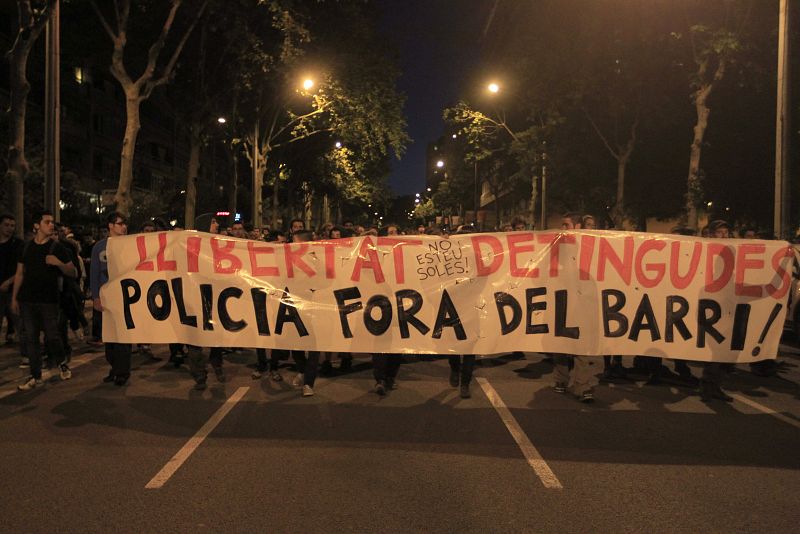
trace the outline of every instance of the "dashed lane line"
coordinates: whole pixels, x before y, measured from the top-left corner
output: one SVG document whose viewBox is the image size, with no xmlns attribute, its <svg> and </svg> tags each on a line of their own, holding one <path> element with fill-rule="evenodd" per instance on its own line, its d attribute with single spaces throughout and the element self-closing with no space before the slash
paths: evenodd
<svg viewBox="0 0 800 534">
<path fill-rule="evenodd" d="M 563 489 L 562 485 L 554 473 L 519 425 L 497 392 L 485 377 L 477 377 L 476 380 L 497 412 L 509 432 L 520 448 L 526 460 L 546 488 L 553 489 Z"/>
<path fill-rule="evenodd" d="M 728 392 L 729 395 L 739 402 L 747 405 L 773 417 L 781 421 L 797 428 L 800 428 L 800 420 L 794 419 L 786 416 L 768 407 L 741 395 Z"/>
<path fill-rule="evenodd" d="M 145 486 L 146 489 L 160 489 L 182 465 L 200 445 L 205 439 L 231 410 L 244 396 L 250 388 L 248 387 L 240 387 L 211 417 Z"/>
</svg>

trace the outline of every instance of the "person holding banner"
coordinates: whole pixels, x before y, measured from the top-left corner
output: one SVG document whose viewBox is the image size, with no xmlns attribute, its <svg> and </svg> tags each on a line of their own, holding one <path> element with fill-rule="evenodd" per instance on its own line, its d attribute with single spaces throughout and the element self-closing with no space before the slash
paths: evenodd
<svg viewBox="0 0 800 534">
<path fill-rule="evenodd" d="M 401 354 L 374 353 L 372 357 L 373 369 L 373 375 L 376 382 L 374 390 L 379 396 L 384 396 L 388 390 L 396 389 L 396 380 L 401 362 L 402 358 Z"/>
<path fill-rule="evenodd" d="M 296 365 L 298 373 L 292 383 L 293 386 L 302 388 L 302 395 L 305 397 L 313 396 L 315 382 L 318 372 L 320 356 L 320 351 L 312 351 L 292 350 L 291 355 Z M 292 238 L 292 243 L 302 243 L 312 241 L 313 235 L 311 231 L 300 228 L 298 223 L 302 224 L 302 220 L 296 219 L 290 224 L 293 229 Z"/>
<path fill-rule="evenodd" d="M 207 384 L 207 372 L 206 361 L 203 348 L 192 345 L 188 345 L 188 365 L 190 373 L 195 380 L 194 390 L 201 391 L 206 390 Z M 212 347 L 209 351 L 209 360 L 218 382 L 223 383 L 226 379 L 223 368 L 223 349 L 220 347 Z"/>
<path fill-rule="evenodd" d="M 103 307 L 100 297 L 100 287 L 107 283 L 109 278 L 106 250 L 108 238 L 104 238 L 95 244 L 92 251 L 90 274 L 91 278 L 90 284 L 93 301 L 93 307 L 98 313 L 99 329 L 102 334 Z M 105 357 L 111 368 L 108 375 L 102 381 L 108 383 L 113 382 L 118 386 L 124 386 L 130 377 L 132 344 L 120 343 L 105 343 Z M 108 237 L 119 237 L 127 234 L 127 222 L 124 216 L 117 212 L 112 212 L 107 218 Z"/>
<path fill-rule="evenodd" d="M 703 370 L 700 381 L 700 394 L 702 402 L 710 402 L 714 400 L 721 400 L 725 402 L 732 402 L 733 398 L 722 390 L 721 385 L 722 376 L 725 369 L 722 363 L 716 362 L 705 362 L 703 365 Z M 712 238 L 719 239 L 726 239 L 730 238 L 730 228 L 727 222 L 722 220 L 716 220 L 709 223 L 708 228 Z"/>
<path fill-rule="evenodd" d="M 581 403 L 590 403 L 594 402 L 593 391 L 598 382 L 596 367 L 596 358 L 589 356 L 584 356 L 553 353 L 553 357 L 555 381 L 554 388 L 555 393 L 565 394 L 570 385 L 573 392 Z M 582 229 L 583 217 L 579 212 L 567 212 L 562 217 L 562 230 Z M 569 366 L 571 360 L 574 364 L 571 372 Z"/>
<path fill-rule="evenodd" d="M 471 397 L 469 386 L 472 378 L 476 357 L 472 355 L 454 355 L 448 356 L 448 362 L 451 370 L 449 382 L 452 387 L 460 387 L 460 397 L 466 399 Z"/>
</svg>

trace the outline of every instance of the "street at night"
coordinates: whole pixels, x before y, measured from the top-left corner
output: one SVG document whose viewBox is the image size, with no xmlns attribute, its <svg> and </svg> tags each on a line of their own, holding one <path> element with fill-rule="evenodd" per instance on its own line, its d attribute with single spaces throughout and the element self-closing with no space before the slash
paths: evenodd
<svg viewBox="0 0 800 534">
<path fill-rule="evenodd" d="M 0 533 L 274 532 L 279 533 L 793 533 L 800 517 L 800 90 L 800 0 L 14 0 L 0 3 L 0 397 Z"/>
<path fill-rule="evenodd" d="M 397 388 L 382 399 L 373 393 L 369 359 L 356 357 L 354 371 L 318 381 L 314 398 L 304 398 L 289 383 L 250 379 L 252 351 L 228 355 L 225 365 L 229 381 L 197 393 L 186 370 L 134 356 L 134 372 L 126 389 L 100 383 L 106 367 L 102 354 L 90 351 L 75 357 L 73 380 L 53 383 L 33 392 L 14 392 L 24 375 L 3 348 L 0 464 L 6 490 L 3 500 L 4 531 L 122 531 L 303 531 L 636 532 L 647 530 L 662 532 L 791 532 L 799 517 L 795 488 L 800 487 L 800 459 L 796 453 L 800 430 L 800 348 L 783 344 L 779 376 L 759 379 L 741 365 L 728 381 L 735 402 L 704 405 L 690 388 L 645 385 L 640 381 L 599 385 L 593 406 L 551 391 L 551 365 L 536 354 L 487 358 L 478 364 L 472 399 L 462 399 L 447 383 L 447 364 L 427 358 L 410 358 L 401 366 Z M 170 475 L 147 487 L 175 457 L 185 461 Z M 543 462 L 551 475 L 537 473 L 529 462 Z M 280 369 L 287 379 L 293 375 L 288 365 Z M 224 418 L 213 419 L 227 406 Z M 198 434 L 205 438 L 192 449 Z"/>
</svg>

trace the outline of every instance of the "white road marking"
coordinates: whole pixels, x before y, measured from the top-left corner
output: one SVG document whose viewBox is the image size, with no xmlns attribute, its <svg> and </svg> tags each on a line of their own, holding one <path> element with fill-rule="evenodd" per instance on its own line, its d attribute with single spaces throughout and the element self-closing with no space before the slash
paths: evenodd
<svg viewBox="0 0 800 534">
<path fill-rule="evenodd" d="M 800 421 L 786 416 L 772 409 L 750 399 L 741 395 L 728 392 L 729 395 L 737 401 L 756 409 L 766 414 L 770 415 L 783 422 L 800 429 Z"/>
<path fill-rule="evenodd" d="M 181 466 L 230 411 L 239 400 L 241 400 L 250 388 L 248 387 L 240 387 L 211 417 L 145 486 L 146 489 L 160 489 Z"/>
<path fill-rule="evenodd" d="M 476 380 L 499 415 L 511 435 L 518 445 L 527 461 L 546 488 L 555 489 L 564 489 L 560 482 L 536 448 L 531 442 L 496 391 L 486 378 L 477 376 Z"/>
</svg>

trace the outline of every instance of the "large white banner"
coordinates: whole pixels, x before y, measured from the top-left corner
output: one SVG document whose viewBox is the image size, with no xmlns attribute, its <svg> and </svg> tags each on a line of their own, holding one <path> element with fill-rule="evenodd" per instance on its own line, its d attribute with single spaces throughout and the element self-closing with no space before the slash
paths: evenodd
<svg viewBox="0 0 800 534">
<path fill-rule="evenodd" d="M 718 240 L 645 233 L 590 231 L 523 232 L 438 236 L 365 237 L 294 244 L 265 243 L 189 231 L 134 235 L 109 239 L 107 250 L 110 279 L 100 292 L 104 307 L 103 341 L 141 343 L 184 343 L 203 346 L 280 348 L 362 353 L 491 354 L 513 351 L 551 352 L 590 355 L 646 355 L 705 361 L 750 362 L 775 357 L 785 317 L 794 254 L 786 241 Z"/>
</svg>

